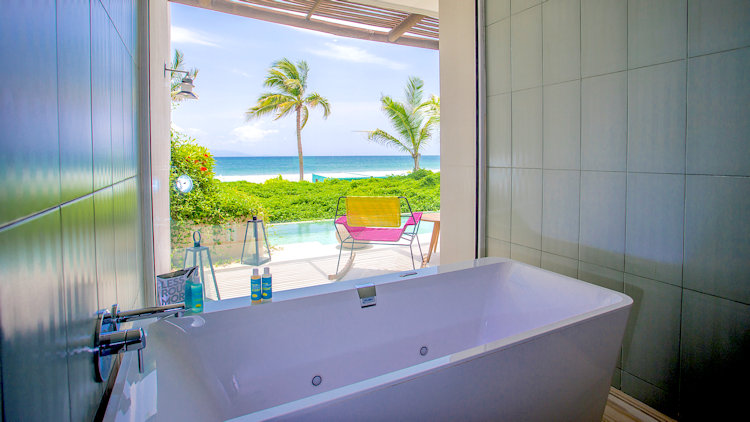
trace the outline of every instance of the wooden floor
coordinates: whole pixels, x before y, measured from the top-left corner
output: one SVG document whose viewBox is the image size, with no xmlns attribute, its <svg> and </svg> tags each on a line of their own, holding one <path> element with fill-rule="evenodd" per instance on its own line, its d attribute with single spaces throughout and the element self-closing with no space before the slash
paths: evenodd
<svg viewBox="0 0 750 422">
<path fill-rule="evenodd" d="M 644 422 L 670 422 L 675 420 L 664 415 L 656 410 L 618 390 L 614 388 L 610 388 L 610 392 L 602 420 L 604 422 L 629 422 L 633 421 Z"/>
<path fill-rule="evenodd" d="M 332 247 L 321 248 L 322 256 L 314 256 L 298 259 L 289 259 L 289 254 L 281 260 L 275 258 L 270 262 L 262 266 L 269 266 L 273 277 L 273 292 L 331 283 L 328 276 L 336 273 L 338 250 Z M 339 280 L 350 280 L 412 269 L 412 262 L 408 247 L 376 245 L 357 251 L 352 268 Z M 252 267 L 245 265 L 234 265 L 221 268 L 217 268 L 215 272 L 221 299 L 249 296 Z M 216 298 L 214 286 L 206 285 L 206 295 L 212 299 Z M 416 244 L 414 250 L 415 256 L 414 263 L 419 269 L 421 260 Z M 439 253 L 433 253 L 429 266 L 439 264 Z M 341 260 L 341 266 L 343 269 L 349 255 L 349 251 L 344 251 Z M 421 250 L 426 251 L 428 244 L 423 242 Z M 310 248 L 317 247 L 311 244 Z"/>
</svg>

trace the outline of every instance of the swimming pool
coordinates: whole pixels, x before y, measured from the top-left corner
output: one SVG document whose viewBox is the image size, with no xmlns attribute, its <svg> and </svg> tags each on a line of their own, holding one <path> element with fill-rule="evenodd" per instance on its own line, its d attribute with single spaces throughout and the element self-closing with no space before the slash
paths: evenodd
<svg viewBox="0 0 750 422">
<path fill-rule="evenodd" d="M 274 246 L 279 246 L 298 243 L 317 242 L 326 245 L 334 245 L 339 243 L 332 220 L 326 221 L 302 222 L 270 224 L 268 230 L 268 235 L 269 243 Z M 429 222 L 421 222 L 419 227 L 418 234 L 421 237 L 420 242 L 428 241 L 429 237 L 424 238 L 432 234 L 433 223 Z M 406 217 L 402 217 L 402 224 L 406 222 Z"/>
</svg>

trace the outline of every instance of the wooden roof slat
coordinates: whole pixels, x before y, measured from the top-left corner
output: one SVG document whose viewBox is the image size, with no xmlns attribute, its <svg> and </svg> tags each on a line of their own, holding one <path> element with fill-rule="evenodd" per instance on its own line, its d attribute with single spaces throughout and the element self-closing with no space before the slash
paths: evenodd
<svg viewBox="0 0 750 422">
<path fill-rule="evenodd" d="M 389 32 L 388 36 L 388 40 L 391 42 L 395 41 L 403 35 L 413 27 L 417 23 L 423 18 L 423 15 L 417 14 L 410 14 L 401 22 Z"/>
<path fill-rule="evenodd" d="M 345 37 L 432 49 L 438 49 L 439 41 L 439 20 L 433 17 L 423 16 L 418 20 L 410 13 L 354 3 L 342 0 L 169 0 L 174 2 L 221 12 L 297 27 L 323 32 Z M 379 30 L 358 27 L 351 24 L 365 25 Z"/>
<path fill-rule="evenodd" d="M 320 14 L 345 15 L 355 17 L 366 17 L 379 20 L 394 22 L 400 22 L 403 18 L 402 16 L 392 15 L 388 15 L 376 13 L 361 13 L 361 11 L 352 10 L 348 9 L 336 8 L 325 5 L 323 5 L 318 12 Z"/>
<path fill-rule="evenodd" d="M 315 11 L 320 5 L 323 1 L 324 0 L 317 0 L 314 5 L 310 8 L 307 14 L 306 19 L 309 20 Z"/>
<path fill-rule="evenodd" d="M 334 18 L 346 16 L 347 17 L 355 19 L 367 19 L 372 21 L 389 22 L 393 22 L 398 23 L 404 18 L 389 17 L 385 17 L 370 15 L 365 15 L 354 13 L 348 11 L 336 9 L 326 9 L 325 7 L 321 7 L 316 14 L 319 16 L 324 16 Z"/>
</svg>

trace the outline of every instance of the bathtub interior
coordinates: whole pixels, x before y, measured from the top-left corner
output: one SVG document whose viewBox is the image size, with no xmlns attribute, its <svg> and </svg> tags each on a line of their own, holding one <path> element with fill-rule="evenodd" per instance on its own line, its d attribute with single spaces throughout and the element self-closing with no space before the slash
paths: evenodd
<svg viewBox="0 0 750 422">
<path fill-rule="evenodd" d="M 377 285 L 377 306 L 360 309 L 356 290 L 348 290 L 274 303 L 161 321 L 149 328 L 150 347 L 154 356 L 160 392 L 164 389 L 178 389 L 188 383 L 193 388 L 180 390 L 178 406 L 184 411 L 194 405 L 226 419 L 254 412 L 446 357 L 474 348 L 604 309 L 622 300 L 618 294 L 575 280 L 513 262 L 500 263 Z M 159 404 L 160 410 L 171 407 L 166 393 Z M 318 374 L 323 380 L 315 387 L 312 380 Z M 421 355 L 422 347 L 427 347 L 426 355 Z"/>
</svg>

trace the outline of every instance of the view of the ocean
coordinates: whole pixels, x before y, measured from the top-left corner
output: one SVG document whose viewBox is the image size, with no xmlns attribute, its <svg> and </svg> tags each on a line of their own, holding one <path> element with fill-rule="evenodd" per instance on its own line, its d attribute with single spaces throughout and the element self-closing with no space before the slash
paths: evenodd
<svg viewBox="0 0 750 422">
<path fill-rule="evenodd" d="M 409 171 L 413 168 L 413 161 L 410 156 L 304 156 L 304 163 L 305 180 L 311 180 L 311 174 L 350 172 L 376 176 L 391 174 L 402 174 Z M 285 156 L 283 157 L 215 157 L 216 163 L 214 171 L 218 180 L 227 181 L 245 180 L 253 182 L 258 182 L 280 175 L 287 179 L 294 180 L 298 179 L 298 156 Z M 420 157 L 420 167 L 434 171 L 439 171 L 440 165 L 440 157 L 436 155 Z"/>
</svg>

